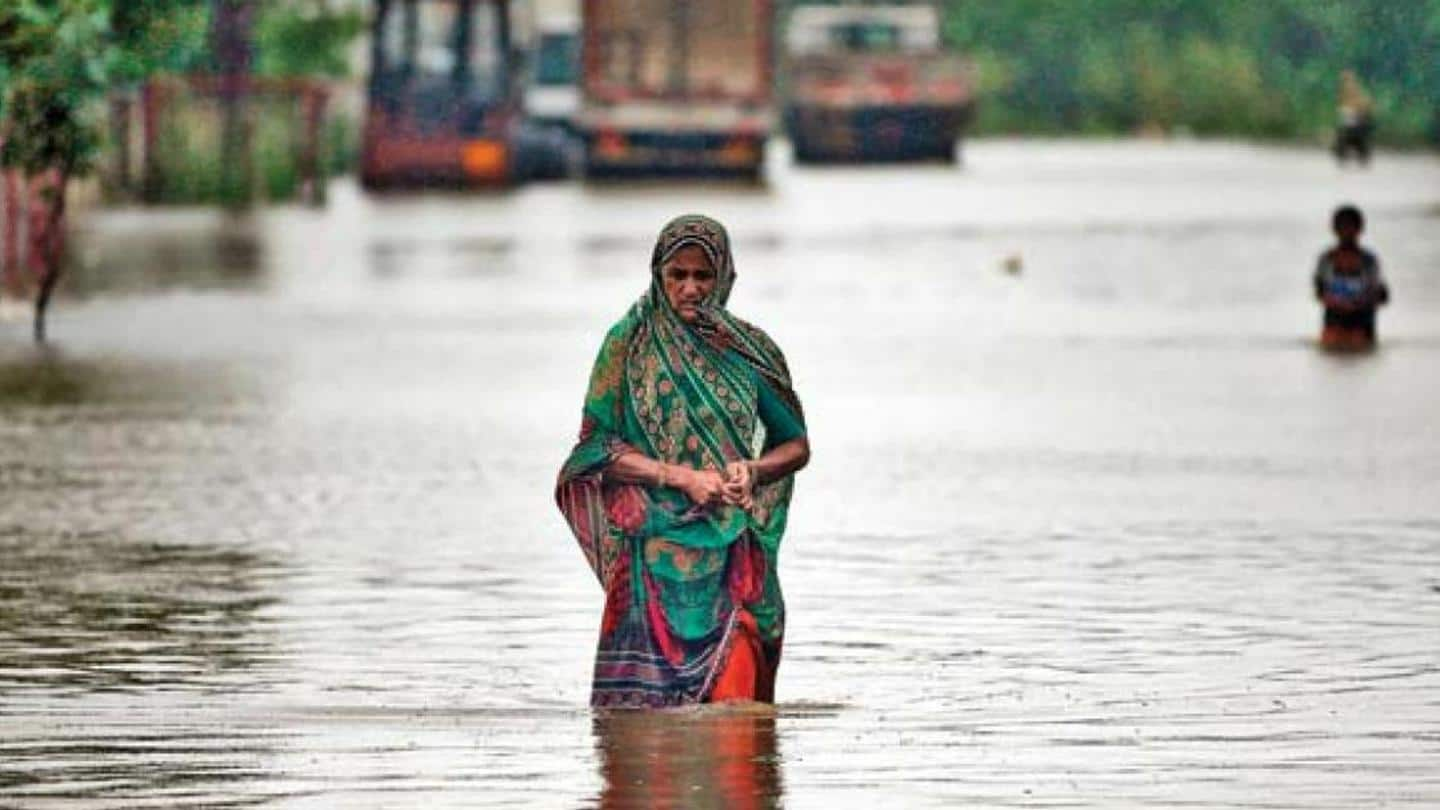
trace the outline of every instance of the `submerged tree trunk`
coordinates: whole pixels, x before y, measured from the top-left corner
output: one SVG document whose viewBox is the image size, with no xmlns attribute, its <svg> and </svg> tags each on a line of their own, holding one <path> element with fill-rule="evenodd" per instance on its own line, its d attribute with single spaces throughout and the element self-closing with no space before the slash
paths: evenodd
<svg viewBox="0 0 1440 810">
<path fill-rule="evenodd" d="M 164 179 L 158 151 L 160 147 L 160 115 L 164 97 L 164 91 L 158 82 L 151 78 L 142 85 L 140 97 L 141 113 L 142 160 L 140 194 L 142 201 L 153 204 L 162 201 Z"/>
<path fill-rule="evenodd" d="M 127 201 L 133 198 L 131 155 L 131 122 L 133 103 L 132 91 L 128 88 L 113 93 L 109 100 L 109 119 L 112 163 L 109 168 L 109 178 L 110 190 L 116 197 Z"/>
<path fill-rule="evenodd" d="M 44 217 L 39 222 L 39 231 L 32 241 L 32 249 L 37 249 L 40 269 L 39 287 L 35 303 L 34 338 L 37 343 L 44 343 L 46 339 L 46 317 L 51 297 L 59 281 L 63 268 L 64 238 L 63 231 L 68 181 L 68 172 L 60 170 L 48 172 L 31 204 L 43 205 Z M 48 188 L 43 183 L 50 183 Z"/>
<path fill-rule="evenodd" d="M 326 168 L 323 164 L 321 142 L 327 96 L 322 88 L 310 86 L 301 93 L 301 102 L 304 114 L 304 134 L 300 157 L 300 163 L 305 201 L 311 206 L 323 206 L 326 195 Z"/>
<path fill-rule="evenodd" d="M 0 294 L 10 293 L 18 296 L 22 294 L 25 286 L 22 280 L 20 245 L 22 205 L 19 178 L 14 170 L 0 168 L 0 182 L 3 186 L 0 199 L 0 210 L 3 214 L 0 230 L 3 230 L 3 244 L 0 248 Z"/>
<path fill-rule="evenodd" d="M 219 99 L 221 114 L 220 152 L 221 194 L 228 205 L 247 206 L 253 194 L 248 105 L 249 78 L 253 59 L 253 29 L 255 6 L 252 0 L 211 0 L 211 43 L 215 61 L 214 70 L 220 81 Z"/>
</svg>

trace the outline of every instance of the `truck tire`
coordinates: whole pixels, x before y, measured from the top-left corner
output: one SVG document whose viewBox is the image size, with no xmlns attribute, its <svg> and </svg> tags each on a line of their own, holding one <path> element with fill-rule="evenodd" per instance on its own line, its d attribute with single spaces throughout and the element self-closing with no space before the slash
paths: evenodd
<svg viewBox="0 0 1440 810">
<path fill-rule="evenodd" d="M 547 127 L 526 124 L 518 127 L 512 141 L 516 162 L 515 179 L 521 182 L 536 180 L 563 180 L 573 175 L 575 147 L 567 133 L 559 127 Z"/>
<path fill-rule="evenodd" d="M 793 161 L 800 164 L 813 164 L 822 162 L 822 158 L 809 139 L 803 132 L 797 130 L 791 134 Z"/>
</svg>

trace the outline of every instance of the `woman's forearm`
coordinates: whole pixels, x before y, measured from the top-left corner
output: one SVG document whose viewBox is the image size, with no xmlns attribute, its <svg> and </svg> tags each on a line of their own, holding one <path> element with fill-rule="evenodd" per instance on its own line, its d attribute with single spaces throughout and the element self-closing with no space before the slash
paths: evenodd
<svg viewBox="0 0 1440 810">
<path fill-rule="evenodd" d="M 691 468 L 681 465 L 670 464 L 653 459 L 637 451 L 623 453 L 605 469 L 605 475 L 610 480 L 619 483 L 639 484 L 649 486 L 673 486 L 682 488 L 687 476 L 695 472 Z M 808 439 L 801 437 L 778 445 L 750 464 L 757 484 L 768 483 L 785 477 L 803 468 L 808 462 L 810 454 Z"/>
<path fill-rule="evenodd" d="M 800 470 L 807 464 L 810 457 L 808 439 L 804 436 L 779 444 L 751 463 L 756 485 L 779 480 Z"/>
<path fill-rule="evenodd" d="M 608 479 L 620 483 L 640 484 L 650 486 L 678 486 L 689 469 L 652 459 L 637 451 L 623 453 L 605 469 L 605 475 Z"/>
</svg>

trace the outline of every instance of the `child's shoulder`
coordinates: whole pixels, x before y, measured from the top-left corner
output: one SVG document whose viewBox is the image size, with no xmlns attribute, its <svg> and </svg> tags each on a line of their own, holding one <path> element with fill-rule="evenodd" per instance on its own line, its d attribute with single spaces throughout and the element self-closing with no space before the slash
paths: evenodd
<svg viewBox="0 0 1440 810">
<path fill-rule="evenodd" d="M 1344 248 L 1339 245 L 1333 245 L 1324 249 L 1319 255 L 1319 260 L 1324 261 L 1333 260 Z M 1378 261 L 1378 254 L 1365 247 L 1356 245 L 1354 249 L 1361 257 L 1367 263 Z"/>
<path fill-rule="evenodd" d="M 1322 250 L 1317 259 L 1317 266 L 1322 267 L 1333 266 L 1337 256 L 1341 249 L 1339 245 L 1332 245 Z"/>
</svg>

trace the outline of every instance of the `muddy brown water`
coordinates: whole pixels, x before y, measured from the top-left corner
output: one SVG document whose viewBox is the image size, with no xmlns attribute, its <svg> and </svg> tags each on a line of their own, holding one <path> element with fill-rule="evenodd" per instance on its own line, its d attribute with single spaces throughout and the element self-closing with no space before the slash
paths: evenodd
<svg viewBox="0 0 1440 810">
<path fill-rule="evenodd" d="M 957 168 L 793 169 L 777 158 L 770 186 L 539 186 L 492 197 L 367 198 L 341 185 L 325 212 L 283 209 L 236 221 L 202 212 L 109 212 L 88 218 L 77 237 L 82 263 L 56 313 L 52 352 L 30 350 L 23 320 L 0 320 L 0 807 L 872 807 L 1433 807 L 1440 803 L 1440 173 L 1434 156 L 1382 155 L 1370 171 L 1339 171 L 1319 151 L 1213 144 L 981 142 Z M 588 367 L 603 332 L 643 288 L 650 240 L 665 218 L 692 209 L 728 222 L 738 247 L 734 310 L 767 328 L 786 350 L 808 412 L 815 457 L 801 478 L 780 565 L 791 616 L 775 710 L 593 717 L 584 704 L 601 596 L 549 499 L 554 474 L 573 437 Z M 1320 354 L 1307 278 L 1334 203 L 1360 202 L 1396 297 L 1380 319 L 1383 348 L 1365 357 Z"/>
</svg>

